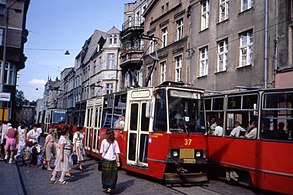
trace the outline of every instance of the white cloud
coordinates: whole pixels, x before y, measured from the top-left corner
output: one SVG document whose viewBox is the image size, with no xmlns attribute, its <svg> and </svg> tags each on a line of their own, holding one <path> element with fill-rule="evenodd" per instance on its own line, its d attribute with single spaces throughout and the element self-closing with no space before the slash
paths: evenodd
<svg viewBox="0 0 293 195">
<path fill-rule="evenodd" d="M 33 79 L 29 82 L 32 84 L 44 86 L 46 83 L 46 81 L 42 79 Z"/>
</svg>

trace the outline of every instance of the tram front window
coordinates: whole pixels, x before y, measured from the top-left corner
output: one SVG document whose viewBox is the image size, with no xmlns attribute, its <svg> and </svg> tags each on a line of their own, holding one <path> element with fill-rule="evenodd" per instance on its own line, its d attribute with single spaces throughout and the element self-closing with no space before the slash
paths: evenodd
<svg viewBox="0 0 293 195">
<path fill-rule="evenodd" d="M 199 99 L 195 99 L 179 97 L 169 96 L 168 103 L 170 104 L 168 105 L 169 111 L 169 128 L 171 132 L 193 133 L 205 133 L 204 116 L 202 111 L 201 113 L 201 109 L 203 109 L 203 105 L 201 100 Z"/>
<path fill-rule="evenodd" d="M 65 121 L 66 113 L 64 112 L 54 112 L 53 122 L 52 120 L 52 122 L 57 124 L 60 123 L 65 123 Z"/>
</svg>

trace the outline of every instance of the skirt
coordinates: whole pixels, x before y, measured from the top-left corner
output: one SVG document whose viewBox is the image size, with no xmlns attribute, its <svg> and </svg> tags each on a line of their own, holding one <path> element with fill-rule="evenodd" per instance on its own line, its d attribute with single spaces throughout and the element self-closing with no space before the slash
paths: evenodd
<svg viewBox="0 0 293 195">
<path fill-rule="evenodd" d="M 58 171 L 67 171 L 65 172 L 69 171 L 70 167 L 69 162 L 69 155 L 65 155 L 67 154 L 65 152 L 64 155 L 63 161 L 60 161 L 60 150 L 57 150 L 57 153 L 55 163 L 55 170 Z"/>
<path fill-rule="evenodd" d="M 115 160 L 113 161 L 111 161 L 104 159 L 102 161 L 102 179 L 103 189 L 108 189 L 106 188 L 115 189 L 118 177 L 118 171 L 117 164 Z"/>
<path fill-rule="evenodd" d="M 45 155 L 46 161 L 51 161 L 52 153 L 55 155 L 55 144 L 53 143 L 48 143 L 45 150 Z"/>
<path fill-rule="evenodd" d="M 76 151 L 77 158 L 78 162 L 80 162 L 84 161 L 83 153 L 82 152 L 83 148 L 79 146 L 77 146 Z"/>
</svg>

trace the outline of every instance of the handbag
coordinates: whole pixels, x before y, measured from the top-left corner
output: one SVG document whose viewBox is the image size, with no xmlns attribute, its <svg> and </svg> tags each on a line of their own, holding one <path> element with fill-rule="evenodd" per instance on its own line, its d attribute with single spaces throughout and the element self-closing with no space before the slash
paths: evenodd
<svg viewBox="0 0 293 195">
<path fill-rule="evenodd" d="M 77 163 L 77 155 L 76 154 L 72 154 L 71 156 L 73 164 L 74 165 L 78 164 Z"/>
<path fill-rule="evenodd" d="M 28 139 L 25 140 L 27 146 L 30 147 L 34 146 L 33 145 L 33 142 Z"/>
<path fill-rule="evenodd" d="M 98 163 L 98 171 L 102 171 L 102 160 L 99 160 Z"/>
</svg>

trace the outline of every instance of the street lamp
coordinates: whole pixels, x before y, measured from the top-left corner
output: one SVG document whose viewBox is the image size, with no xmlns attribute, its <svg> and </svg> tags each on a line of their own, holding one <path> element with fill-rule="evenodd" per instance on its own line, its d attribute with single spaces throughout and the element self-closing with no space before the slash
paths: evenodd
<svg viewBox="0 0 293 195">
<path fill-rule="evenodd" d="M 18 0 L 15 0 L 11 5 L 6 8 L 5 19 L 5 28 L 4 35 L 3 52 L 3 60 L 1 66 L 1 79 L 0 92 L 4 92 L 5 74 L 5 69 L 7 48 L 7 39 L 8 27 L 9 15 L 9 11 L 11 8 Z"/>
</svg>

